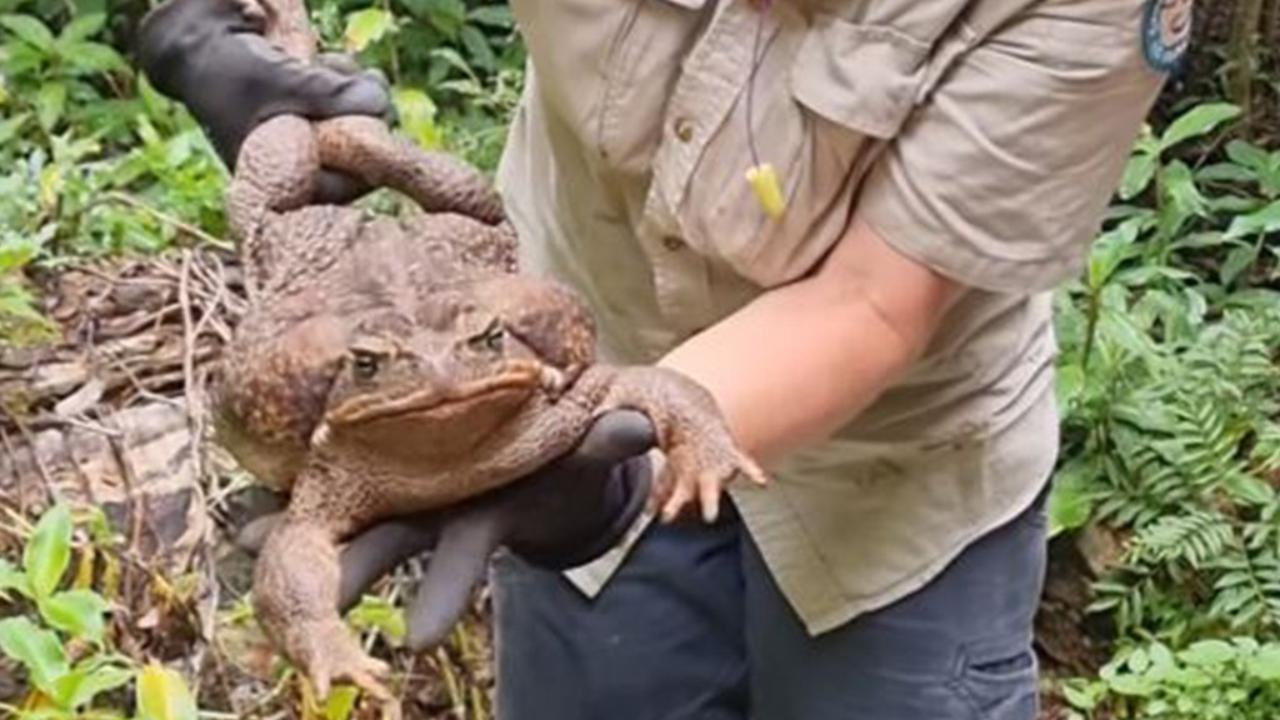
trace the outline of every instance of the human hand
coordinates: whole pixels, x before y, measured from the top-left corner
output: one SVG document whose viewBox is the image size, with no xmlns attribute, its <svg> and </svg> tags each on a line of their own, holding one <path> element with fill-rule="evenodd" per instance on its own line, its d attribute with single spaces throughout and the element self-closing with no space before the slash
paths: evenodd
<svg viewBox="0 0 1280 720">
<path fill-rule="evenodd" d="M 314 119 L 348 115 L 386 116 L 392 107 L 386 80 L 377 72 L 362 70 L 345 56 L 324 55 L 309 63 L 284 53 L 262 37 L 263 15 L 243 0 L 169 0 L 146 15 L 139 28 L 137 54 L 142 69 L 158 91 L 184 104 L 204 129 L 217 153 L 230 170 L 234 170 L 239 149 L 246 136 L 259 124 L 279 114 L 294 114 Z M 317 185 L 317 201 L 339 203 L 351 201 L 369 189 L 345 174 L 324 171 Z"/>
</svg>

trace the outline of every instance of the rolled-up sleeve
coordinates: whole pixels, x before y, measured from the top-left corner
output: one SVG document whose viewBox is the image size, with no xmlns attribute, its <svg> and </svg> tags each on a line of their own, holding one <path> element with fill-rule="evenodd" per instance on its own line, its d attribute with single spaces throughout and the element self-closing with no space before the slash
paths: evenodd
<svg viewBox="0 0 1280 720">
<path fill-rule="evenodd" d="M 966 285 L 995 292 L 1030 293 L 1052 288 L 1081 269 L 1108 202 L 1117 187 L 1131 147 L 1165 77 L 1146 65 L 1141 44 L 1142 1 L 1108 0 L 1104 17 L 1091 17 L 1086 10 L 1098 3 L 1040 3 L 954 60 L 904 124 L 862 183 L 856 214 L 899 251 Z"/>
</svg>

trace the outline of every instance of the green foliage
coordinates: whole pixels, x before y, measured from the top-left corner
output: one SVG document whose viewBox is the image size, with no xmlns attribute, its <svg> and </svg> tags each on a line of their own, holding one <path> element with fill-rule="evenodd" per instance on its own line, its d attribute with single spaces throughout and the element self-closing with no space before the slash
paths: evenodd
<svg viewBox="0 0 1280 720">
<path fill-rule="evenodd" d="M 23 345 L 49 337 L 55 328 L 42 316 L 34 272 L 80 258 L 162 250 L 180 242 L 211 242 L 226 231 L 221 205 L 226 174 L 201 131 L 180 107 L 156 94 L 107 41 L 105 6 L 96 2 L 51 3 L 20 0 L 1 7 L 16 11 L 0 16 L 0 342 Z M 522 88 L 524 55 L 509 10 L 502 4 L 465 3 L 460 0 L 398 0 L 374 6 L 348 0 L 327 0 L 310 4 L 328 48 L 355 52 L 367 66 L 383 68 L 391 75 L 400 128 L 426 147 L 454 150 L 486 170 L 496 166 L 508 120 Z"/>
<path fill-rule="evenodd" d="M 1064 695 L 1074 710 L 1068 717 L 1075 718 L 1123 717 L 1171 720 L 1271 720 L 1280 704 L 1280 644 L 1261 644 L 1251 638 L 1239 637 L 1228 640 L 1202 640 L 1176 652 L 1159 642 L 1129 648 L 1121 652 L 1104 667 L 1096 680 L 1074 681 L 1065 686 Z"/>
<path fill-rule="evenodd" d="M 401 129 L 430 149 L 443 148 L 456 152 L 483 169 L 495 168 L 505 139 L 506 124 L 519 98 L 523 83 L 524 50 L 515 31 L 514 20 L 506 4 L 457 0 L 386 0 L 376 5 L 345 0 L 329 0 L 311 4 L 314 19 L 327 48 L 356 53 L 364 64 L 389 72 Z"/>
<path fill-rule="evenodd" d="M 1091 611 L 1110 614 L 1119 632 L 1120 651 L 1098 678 L 1070 681 L 1062 689 L 1081 717 L 1190 718 L 1270 718 L 1280 698 L 1280 554 L 1280 291 L 1280 154 L 1229 137 L 1240 111 L 1230 104 L 1210 103 L 1190 108 L 1159 133 L 1149 129 L 1139 138 L 1103 233 L 1094 245 L 1086 273 L 1056 297 L 1057 328 L 1062 347 L 1058 393 L 1064 413 L 1062 458 L 1051 504 L 1052 529 L 1059 534 L 1096 522 L 1124 541 L 1119 564 L 1097 583 Z"/>
<path fill-rule="evenodd" d="M 138 674 L 135 695 L 139 715 L 138 720 L 197 720 L 197 706 L 181 675 L 172 670 L 156 664 L 149 664 Z"/>
<path fill-rule="evenodd" d="M 9 603 L 21 597 L 34 611 L 0 620 L 0 652 L 23 666 L 35 691 L 21 707 L 0 707 L 3 716 L 24 720 L 67 720 L 84 717 L 122 720 L 130 715 L 101 707 L 103 698 L 131 683 L 137 683 L 139 720 L 195 717 L 194 703 L 180 675 L 153 667 L 140 668 L 133 661 L 110 650 L 104 622 L 111 608 L 106 598 L 90 587 L 76 587 L 82 580 L 77 577 L 69 588 L 63 589 L 72 557 L 75 526 L 70 508 L 59 503 L 40 517 L 25 544 L 21 569 L 0 558 L 0 598 Z M 188 704 L 192 710 L 179 714 L 154 714 L 147 707 Z M 85 520 L 93 536 L 101 536 L 105 520 L 97 512 Z M 169 674 L 158 690 L 152 677 L 162 671 Z"/>
<path fill-rule="evenodd" d="M 222 233 L 221 197 L 224 173 L 196 125 L 176 106 L 160 97 L 135 75 L 115 48 L 98 41 L 104 27 L 104 13 L 76 15 L 58 29 L 33 14 L 0 15 L 0 225 L 0 339 L 14 343 L 32 342 L 48 335 L 52 327 L 42 318 L 29 271 L 79 257 L 158 250 L 202 229 L 205 237 Z"/>
</svg>

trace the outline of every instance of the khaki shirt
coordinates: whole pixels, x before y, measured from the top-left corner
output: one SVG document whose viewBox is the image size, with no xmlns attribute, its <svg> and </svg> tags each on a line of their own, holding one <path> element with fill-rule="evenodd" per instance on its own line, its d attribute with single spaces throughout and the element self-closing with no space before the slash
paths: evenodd
<svg viewBox="0 0 1280 720">
<path fill-rule="evenodd" d="M 602 357 L 614 363 L 652 363 L 691 335 L 725 317 L 767 289 L 809 274 L 858 215 L 899 251 L 972 288 L 948 317 L 922 360 L 891 390 L 828 441 L 797 452 L 773 469 L 770 487 L 733 486 L 732 494 L 776 581 L 811 632 L 819 633 L 893 601 L 927 583 L 972 540 L 1025 509 L 1051 473 L 1057 451 L 1050 289 L 1079 271 L 1141 124 L 1165 78 L 1145 61 L 1141 40 L 1145 0 L 775 0 L 766 13 L 749 0 L 516 0 L 511 3 L 531 56 L 527 84 L 499 173 L 499 185 L 522 240 L 524 267 L 576 286 L 598 314 Z M 761 157 L 776 167 L 788 204 L 780 220 L 766 215 L 747 182 L 749 132 Z M 588 594 L 599 589 L 626 549 L 569 574 Z M 758 68 L 749 104 L 748 81 L 757 48 Z"/>
</svg>

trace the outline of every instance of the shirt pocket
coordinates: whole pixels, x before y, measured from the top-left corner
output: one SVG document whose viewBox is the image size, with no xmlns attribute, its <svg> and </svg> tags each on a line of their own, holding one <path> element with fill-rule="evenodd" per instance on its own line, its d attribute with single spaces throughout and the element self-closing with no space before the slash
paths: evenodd
<svg viewBox="0 0 1280 720">
<path fill-rule="evenodd" d="M 963 31 L 943 39 L 919 39 L 888 25 L 863 23 L 832 15 L 818 15 L 799 28 L 780 28 L 756 74 L 753 88 L 747 88 L 749 73 L 730 113 L 712 134 L 692 170 L 678 208 L 680 228 L 689 244 L 759 286 L 768 288 L 808 274 L 847 229 L 859 181 L 882 145 L 896 136 L 909 116 L 947 66 L 969 43 L 970 34 Z M 786 200 L 786 212 L 779 219 L 768 218 L 744 175 L 753 163 L 751 144 L 755 143 L 760 161 L 773 164 Z"/>
<path fill-rule="evenodd" d="M 897 134 L 925 88 L 929 69 L 938 70 L 938 64 L 930 61 L 934 45 L 888 26 L 864 24 L 829 15 L 819 17 L 806 35 L 795 60 L 792 78 L 792 93 L 796 101 L 811 111 L 841 126 L 881 139 L 890 139 Z"/>
<path fill-rule="evenodd" d="M 604 168 L 639 174 L 659 136 L 664 99 L 679 72 L 678 58 L 694 40 L 706 0 L 513 0 L 512 6 L 534 70 L 538 95 L 553 115 Z"/>
</svg>

